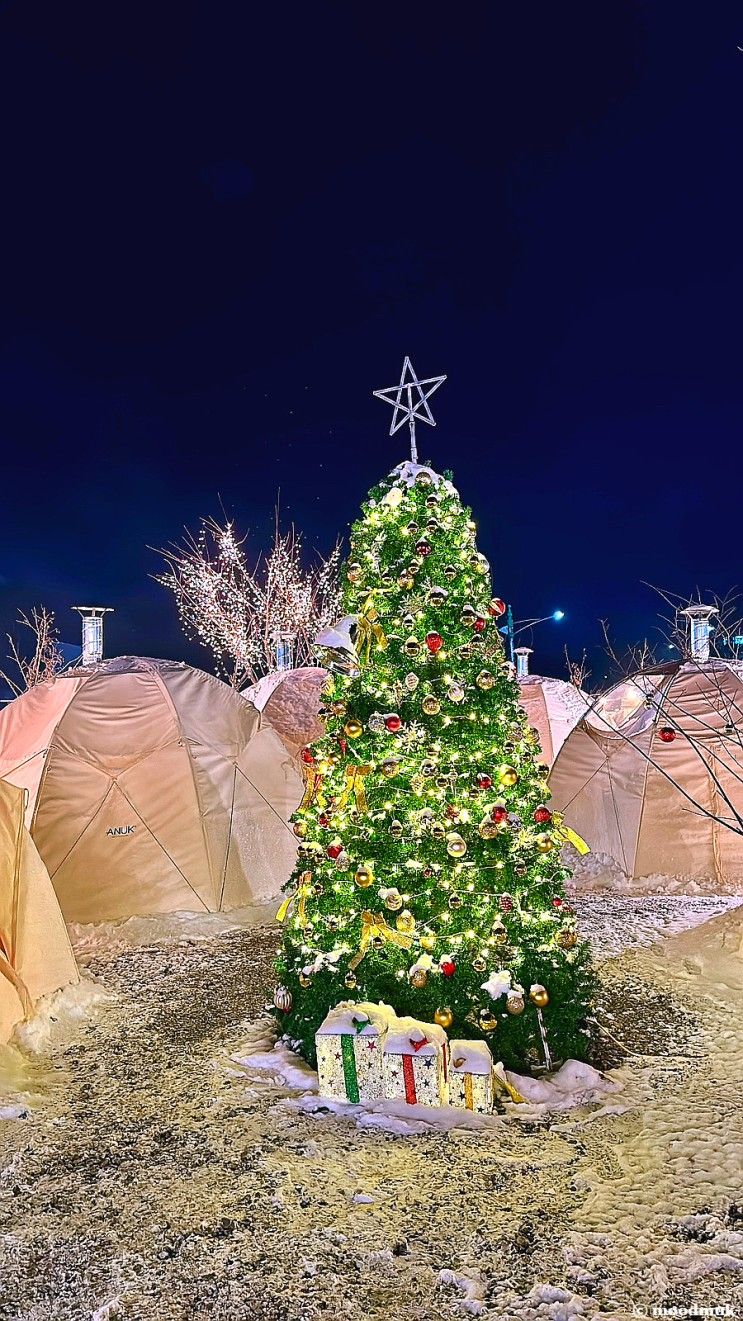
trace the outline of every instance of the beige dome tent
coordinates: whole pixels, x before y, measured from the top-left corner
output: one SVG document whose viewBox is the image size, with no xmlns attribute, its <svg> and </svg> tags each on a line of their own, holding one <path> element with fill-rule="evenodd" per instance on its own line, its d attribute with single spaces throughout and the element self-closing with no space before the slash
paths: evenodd
<svg viewBox="0 0 743 1321">
<path fill-rule="evenodd" d="M 565 813 L 566 822 L 583 836 L 594 852 L 608 854 L 630 878 L 657 875 L 688 877 L 713 884 L 716 888 L 733 889 L 743 883 L 743 666 L 723 660 L 691 661 L 644 671 L 615 685 L 594 705 L 567 738 L 551 772 L 552 805 Z"/>
<path fill-rule="evenodd" d="M 28 824 L 52 879 L 65 919 L 79 923 L 180 910 L 212 911 L 271 901 L 292 871 L 296 842 L 286 821 L 302 795 L 301 777 L 276 733 L 262 726 L 260 715 L 224 682 L 182 663 L 126 656 L 62 674 L 15 699 L 0 714 L 0 775 L 29 790 Z"/>
<path fill-rule="evenodd" d="M 25 791 L 0 780 L 0 1044 L 9 1039 L 16 1024 L 31 1014 L 37 999 L 80 980 L 63 919 L 47 872 L 24 824 Z"/>
<path fill-rule="evenodd" d="M 264 723 L 275 729 L 290 752 L 295 755 L 304 747 L 323 735 L 323 725 L 318 716 L 322 690 L 328 672 L 320 667 L 307 667 L 274 671 L 241 693 L 262 713 Z"/>
<path fill-rule="evenodd" d="M 515 648 L 520 704 L 526 713 L 529 723 L 538 732 L 541 750 L 540 762 L 548 767 L 552 765 L 568 735 L 588 709 L 591 701 L 588 695 L 571 683 L 553 678 L 529 673 L 529 657 L 533 649 L 525 647 Z"/>
</svg>

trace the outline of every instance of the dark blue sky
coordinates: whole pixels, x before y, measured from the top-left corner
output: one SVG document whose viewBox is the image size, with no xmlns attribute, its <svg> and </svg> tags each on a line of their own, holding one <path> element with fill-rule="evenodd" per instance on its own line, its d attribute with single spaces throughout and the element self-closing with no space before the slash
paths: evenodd
<svg viewBox="0 0 743 1321">
<path fill-rule="evenodd" d="M 372 389 L 395 382 L 407 351 L 421 375 L 449 373 L 434 402 L 438 426 L 420 439 L 436 467 L 452 467 L 462 496 L 473 505 L 498 592 L 526 616 L 563 606 L 570 620 L 539 631 L 539 668 L 561 672 L 563 638 L 574 651 L 600 643 L 597 618 L 607 616 L 620 640 L 651 630 L 657 607 L 642 578 L 682 593 L 740 583 L 742 382 L 741 377 L 743 8 L 664 3 L 299 5 L 25 3 L 0 8 L 4 262 L 0 308 L 0 431 L 2 446 L 0 625 L 10 626 L 17 606 L 52 604 L 72 639 L 78 631 L 67 606 L 82 599 L 113 605 L 108 650 L 204 658 L 182 640 L 171 601 L 147 576 L 158 564 L 146 545 L 160 545 L 224 503 L 260 547 L 268 540 L 275 494 L 312 544 L 327 550 L 372 484 L 405 453 Z"/>
</svg>

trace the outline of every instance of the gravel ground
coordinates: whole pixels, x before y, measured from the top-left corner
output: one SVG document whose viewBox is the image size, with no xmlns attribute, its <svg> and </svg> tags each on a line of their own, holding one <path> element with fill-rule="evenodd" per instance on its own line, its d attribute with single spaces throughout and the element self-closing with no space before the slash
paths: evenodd
<svg viewBox="0 0 743 1321">
<path fill-rule="evenodd" d="M 674 1131 L 673 1116 L 693 1113 L 718 1151 L 721 1132 L 740 1132 L 739 1089 L 729 1085 L 731 1009 L 730 992 L 701 995 L 691 962 L 653 956 L 666 946 L 632 949 L 603 965 L 600 1010 L 606 1066 L 623 1063 L 627 1089 L 605 1113 L 561 1115 L 559 1121 L 507 1122 L 496 1133 L 399 1136 L 297 1112 L 285 1090 L 236 1076 L 226 1064 L 270 990 L 274 932 L 254 929 L 94 956 L 85 967 L 112 995 L 101 1013 L 49 1052 L 40 1100 L 23 1119 L 0 1123 L 0 1321 L 202 1321 L 315 1321 L 328 1317 L 430 1321 L 480 1312 L 494 1321 L 649 1316 L 651 1305 L 743 1305 L 730 1265 L 710 1266 L 715 1252 L 735 1259 L 736 1208 L 727 1166 L 695 1190 L 693 1176 L 654 1207 L 644 1173 Z M 679 919 L 636 908 L 638 900 L 580 903 L 582 924 L 608 934 L 613 949 L 618 922 L 626 945 L 641 945 Z M 705 1264 L 694 1279 L 680 1278 L 675 1261 Z M 657 1132 L 646 1133 L 648 1113 L 659 1117 Z M 614 1218 L 614 1186 L 623 1212 Z"/>
</svg>

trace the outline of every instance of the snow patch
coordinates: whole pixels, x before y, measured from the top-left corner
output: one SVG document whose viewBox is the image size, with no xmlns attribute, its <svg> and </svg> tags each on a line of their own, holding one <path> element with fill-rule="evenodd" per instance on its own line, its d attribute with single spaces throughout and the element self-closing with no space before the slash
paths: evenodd
<svg viewBox="0 0 743 1321">
<path fill-rule="evenodd" d="M 86 977 L 77 982 L 39 1000 L 36 1012 L 32 1018 L 16 1026 L 14 1040 L 25 1050 L 33 1054 L 44 1053 L 52 1046 L 69 1036 L 80 1023 L 91 1020 L 95 1015 L 113 997 L 98 983 Z"/>
<path fill-rule="evenodd" d="M 574 893 L 607 893 L 627 895 L 674 895 L 691 896 L 740 895 L 740 884 L 712 878 L 704 880 L 679 874 L 675 875 L 653 874 L 639 878 L 628 876 L 614 858 L 605 853 L 593 852 L 582 856 L 569 844 L 565 844 L 561 852 L 561 858 L 571 869 L 573 875 L 568 887 Z"/>
<path fill-rule="evenodd" d="M 205 941 L 228 932 L 273 923 L 278 900 L 267 904 L 250 906 L 223 912 L 210 913 L 185 911 L 133 917 L 120 921 L 85 924 L 68 924 L 68 930 L 77 960 L 84 963 L 95 957 L 114 957 L 128 949 L 175 944 L 185 941 Z"/>
<path fill-rule="evenodd" d="M 464 1297 L 454 1304 L 462 1310 L 474 1315 L 479 1315 L 484 1309 L 484 1287 L 482 1281 L 479 1277 L 471 1277 L 446 1268 L 439 1271 L 438 1280 L 440 1286 L 449 1287 L 454 1287 L 464 1294 Z"/>
</svg>

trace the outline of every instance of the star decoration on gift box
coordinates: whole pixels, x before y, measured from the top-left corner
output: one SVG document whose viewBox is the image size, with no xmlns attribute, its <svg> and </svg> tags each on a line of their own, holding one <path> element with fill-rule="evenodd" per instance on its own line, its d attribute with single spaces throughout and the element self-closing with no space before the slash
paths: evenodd
<svg viewBox="0 0 743 1321">
<path fill-rule="evenodd" d="M 415 431 L 416 419 L 433 426 L 436 424 L 427 401 L 446 379 L 446 375 L 419 380 L 412 366 L 410 358 L 406 355 L 399 385 L 374 391 L 373 395 L 392 405 L 394 412 L 389 434 L 392 435 L 407 422 L 410 428 L 411 456 L 413 463 L 417 463 L 418 458 Z"/>
</svg>

